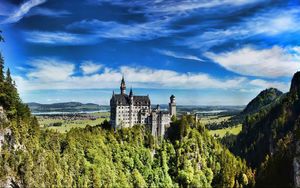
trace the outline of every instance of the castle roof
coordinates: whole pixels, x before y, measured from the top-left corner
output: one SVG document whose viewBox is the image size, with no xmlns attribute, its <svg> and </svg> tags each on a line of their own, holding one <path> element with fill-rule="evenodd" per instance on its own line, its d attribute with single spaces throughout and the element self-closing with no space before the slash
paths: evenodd
<svg viewBox="0 0 300 188">
<path fill-rule="evenodd" d="M 130 97 L 126 94 L 116 94 L 112 96 L 111 102 L 113 102 L 117 104 L 117 105 L 121 105 L 126 106 L 130 105 Z M 149 96 L 133 96 L 133 105 L 138 106 L 149 106 L 150 104 L 150 100 Z"/>
</svg>

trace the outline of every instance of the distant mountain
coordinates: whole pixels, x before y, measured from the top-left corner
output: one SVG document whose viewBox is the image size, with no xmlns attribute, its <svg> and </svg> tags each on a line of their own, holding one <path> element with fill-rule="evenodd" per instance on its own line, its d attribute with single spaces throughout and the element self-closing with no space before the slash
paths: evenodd
<svg viewBox="0 0 300 188">
<path fill-rule="evenodd" d="M 70 112 L 89 111 L 93 111 L 102 110 L 106 107 L 101 106 L 97 104 L 89 103 L 85 104 L 78 102 L 67 102 L 63 103 L 58 103 L 48 104 L 32 103 L 28 103 L 29 108 L 30 108 L 33 113 L 40 112 L 51 112 L 55 111 L 64 112 Z"/>
<path fill-rule="evenodd" d="M 275 88 L 270 88 L 265 90 L 264 90 L 257 95 L 246 107 L 242 112 L 241 114 L 244 115 L 252 114 L 257 112 L 263 108 L 269 105 L 278 99 L 283 95 L 283 93 Z"/>
<path fill-rule="evenodd" d="M 282 187 L 300 187 L 300 145 L 299 141 L 300 137 L 300 72 L 297 72 L 293 77 L 290 91 L 284 95 L 276 90 L 275 89 L 263 91 L 258 98 L 253 100 L 244 111 L 249 112 L 257 110 L 257 108 L 273 101 L 277 98 L 282 95 L 281 99 L 277 102 L 272 104 L 269 108 L 263 108 L 258 112 L 247 117 L 243 126 L 242 131 L 238 136 L 235 144 L 231 149 L 231 151 L 245 159 L 251 166 L 258 169 L 257 178 L 257 186 L 264 185 Z"/>
</svg>

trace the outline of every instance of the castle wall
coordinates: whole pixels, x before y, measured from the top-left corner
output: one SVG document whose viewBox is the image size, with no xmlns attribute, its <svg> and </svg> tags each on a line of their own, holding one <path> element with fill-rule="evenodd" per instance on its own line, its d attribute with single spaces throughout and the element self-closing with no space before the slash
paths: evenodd
<svg viewBox="0 0 300 188">
<path fill-rule="evenodd" d="M 122 78 L 121 87 L 121 94 L 113 94 L 113 95 L 110 101 L 111 112 L 111 116 L 110 122 L 113 128 L 116 129 L 120 128 L 131 127 L 138 124 L 145 125 L 150 128 L 152 135 L 157 137 L 164 136 L 166 128 L 170 126 L 171 115 L 176 115 L 176 110 L 175 97 L 173 94 L 170 98 L 169 108 L 169 112 L 160 111 L 159 104 L 156 109 L 151 110 L 151 104 L 149 96 L 133 96 L 132 90 L 130 90 L 130 94 L 127 96 L 125 92 L 126 88 L 124 78 Z"/>
</svg>

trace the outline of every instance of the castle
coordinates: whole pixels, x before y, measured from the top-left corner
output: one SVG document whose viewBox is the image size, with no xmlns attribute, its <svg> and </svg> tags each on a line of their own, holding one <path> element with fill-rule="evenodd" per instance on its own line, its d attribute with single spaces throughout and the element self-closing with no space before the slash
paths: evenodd
<svg viewBox="0 0 300 188">
<path fill-rule="evenodd" d="M 149 95 L 145 96 L 134 96 L 131 88 L 128 96 L 126 93 L 126 86 L 125 81 L 123 76 L 120 87 L 120 94 L 115 94 L 113 91 L 112 97 L 110 101 L 110 122 L 112 126 L 115 130 L 120 128 L 127 127 L 131 127 L 137 124 L 144 125 L 148 127 L 151 131 L 152 135 L 157 137 L 165 135 L 165 130 L 170 126 L 171 118 L 172 116 L 176 116 L 176 108 L 175 97 L 173 94 L 170 98 L 169 111 L 165 111 L 161 110 L 158 104 L 156 108 L 152 109 L 150 100 Z"/>
</svg>

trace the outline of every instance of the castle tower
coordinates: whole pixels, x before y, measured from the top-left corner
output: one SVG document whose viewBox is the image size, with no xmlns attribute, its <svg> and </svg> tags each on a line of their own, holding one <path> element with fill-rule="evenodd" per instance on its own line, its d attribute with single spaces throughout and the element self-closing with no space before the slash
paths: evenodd
<svg viewBox="0 0 300 188">
<path fill-rule="evenodd" d="M 120 87 L 121 93 L 122 95 L 126 93 L 126 86 L 124 78 L 124 77 L 123 75 Z"/>
<path fill-rule="evenodd" d="M 129 123 L 131 127 L 134 125 L 134 116 L 133 118 L 134 111 L 133 113 L 134 109 L 133 98 L 133 92 L 131 87 L 129 95 L 129 101 L 130 99 L 129 103 L 130 107 L 129 105 L 129 121 L 130 121 Z"/>
<path fill-rule="evenodd" d="M 170 99 L 169 108 L 169 112 L 171 117 L 174 117 L 172 116 L 176 117 L 176 107 L 175 96 L 173 95 L 171 95 Z"/>
</svg>

